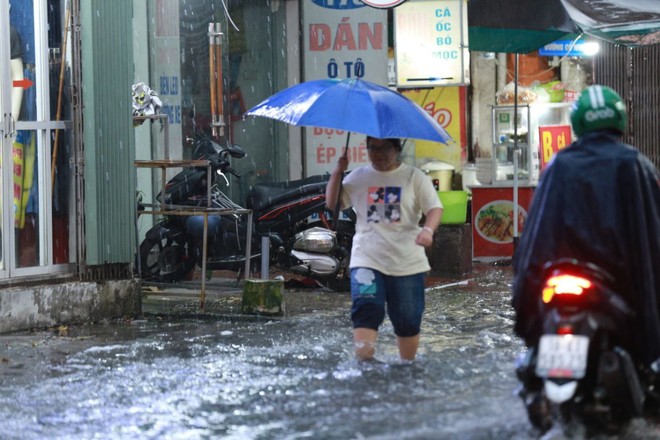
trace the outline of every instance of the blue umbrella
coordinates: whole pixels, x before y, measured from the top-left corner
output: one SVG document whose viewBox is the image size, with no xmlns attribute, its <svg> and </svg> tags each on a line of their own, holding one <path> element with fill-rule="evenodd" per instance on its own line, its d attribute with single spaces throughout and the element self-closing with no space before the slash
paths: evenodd
<svg viewBox="0 0 660 440">
<path fill-rule="evenodd" d="M 325 79 L 305 82 L 292 86 L 273 95 L 245 113 L 249 115 L 261 116 L 299 126 L 312 126 L 348 131 L 344 155 L 347 155 L 351 131 L 379 138 L 414 138 L 446 143 L 452 138 L 430 115 L 414 102 L 399 93 L 382 86 L 360 79 L 348 79 L 342 80 Z M 339 202 L 337 199 L 333 215 L 336 227 L 339 217 Z"/>
<path fill-rule="evenodd" d="M 399 93 L 382 86 L 360 79 L 323 79 L 300 83 L 279 92 L 247 111 L 248 115 L 260 116 L 281 121 L 298 126 L 309 126 L 329 128 L 364 134 L 379 138 L 412 138 L 447 143 L 452 138 L 429 114 L 416 103 Z"/>
</svg>

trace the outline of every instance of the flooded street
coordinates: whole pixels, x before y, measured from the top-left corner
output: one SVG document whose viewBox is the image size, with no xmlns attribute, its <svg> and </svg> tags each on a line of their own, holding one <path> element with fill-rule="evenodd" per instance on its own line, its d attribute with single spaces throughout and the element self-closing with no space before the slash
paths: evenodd
<svg viewBox="0 0 660 440">
<path fill-rule="evenodd" d="M 65 330 L 0 336 L 0 438 L 5 439 L 366 439 L 516 439 L 540 438 L 530 426 L 515 390 L 514 358 L 524 347 L 511 333 L 513 314 L 509 304 L 509 274 L 493 267 L 465 285 L 429 288 L 418 361 L 407 365 L 399 362 L 395 340 L 388 321 L 379 336 L 377 362 L 361 363 L 354 360 L 349 315 L 350 295 L 321 291 L 300 291 L 285 295 L 289 305 L 297 298 L 306 298 L 306 307 L 281 319 L 270 320 L 236 316 L 223 319 L 167 319 L 148 315 L 142 320 L 74 327 Z M 638 438 L 652 438 L 657 427 L 644 423 L 635 427 Z"/>
</svg>

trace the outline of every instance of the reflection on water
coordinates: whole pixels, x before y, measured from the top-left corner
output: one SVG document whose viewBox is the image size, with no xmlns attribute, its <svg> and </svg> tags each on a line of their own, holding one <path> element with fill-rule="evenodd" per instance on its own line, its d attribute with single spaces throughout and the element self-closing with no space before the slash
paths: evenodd
<svg viewBox="0 0 660 440">
<path fill-rule="evenodd" d="M 0 378 L 0 438 L 120 438 L 187 439 L 210 438 L 239 439 L 521 439 L 538 437 L 528 424 L 522 406 L 514 393 L 517 384 L 513 372 L 513 360 L 522 347 L 511 334 L 512 319 L 507 284 L 429 291 L 419 359 L 411 364 L 399 362 L 392 328 L 387 324 L 379 337 L 377 362 L 359 363 L 353 357 L 347 297 L 340 297 L 333 308 L 320 313 L 267 322 L 193 321 L 167 323 L 152 319 L 125 326 L 90 327 L 86 331 L 95 335 L 94 344 L 69 352 L 56 352 L 32 378 Z"/>
</svg>

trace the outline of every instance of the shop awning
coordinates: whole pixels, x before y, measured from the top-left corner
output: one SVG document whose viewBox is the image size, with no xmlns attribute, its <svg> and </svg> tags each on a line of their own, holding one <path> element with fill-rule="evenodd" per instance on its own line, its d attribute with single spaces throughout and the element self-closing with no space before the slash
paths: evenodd
<svg viewBox="0 0 660 440">
<path fill-rule="evenodd" d="M 529 53 L 555 40 L 574 38 L 581 34 L 586 34 L 618 44 L 633 45 L 660 44 L 660 1 L 654 0 L 546 0 L 540 1 L 518 0 L 468 0 L 469 49 L 473 51 L 520 53 Z"/>
<path fill-rule="evenodd" d="M 561 0 L 546 0 L 540 1 L 518 0 L 468 0 L 468 17 L 469 47 L 471 51 L 519 53 L 529 53 L 553 41 L 560 39 L 570 33 L 579 33 L 580 29 L 575 24 L 562 5 Z"/>
<path fill-rule="evenodd" d="M 610 41 L 615 44 L 630 45 L 641 45 L 660 44 L 660 1 L 656 0 L 561 0 L 565 9 L 580 29 L 586 34 Z"/>
</svg>

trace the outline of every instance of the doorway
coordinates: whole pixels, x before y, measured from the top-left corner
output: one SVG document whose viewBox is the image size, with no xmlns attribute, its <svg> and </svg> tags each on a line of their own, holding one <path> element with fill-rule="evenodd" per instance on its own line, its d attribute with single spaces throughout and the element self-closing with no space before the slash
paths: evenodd
<svg viewBox="0 0 660 440">
<path fill-rule="evenodd" d="M 2 151 L 0 166 L 1 183 L 0 208 L 2 220 L 0 258 L 0 280 L 43 275 L 73 270 L 76 253 L 74 178 L 75 174 L 70 94 L 72 69 L 71 44 L 72 2 L 64 0 L 0 0 L 0 31 L 1 35 L 0 58 L 10 61 L 0 64 L 0 123 Z"/>
</svg>

